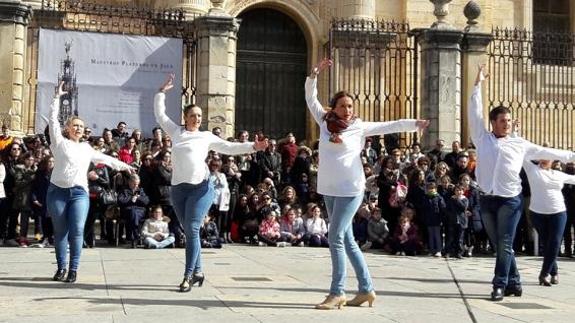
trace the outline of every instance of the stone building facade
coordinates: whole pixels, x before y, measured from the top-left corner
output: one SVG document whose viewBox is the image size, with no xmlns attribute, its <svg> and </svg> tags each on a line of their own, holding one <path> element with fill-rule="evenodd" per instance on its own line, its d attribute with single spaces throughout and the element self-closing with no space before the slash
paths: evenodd
<svg viewBox="0 0 575 323">
<path fill-rule="evenodd" d="M 227 136 L 232 136 L 241 127 L 236 124 L 238 117 L 237 105 L 249 105 L 253 97 L 258 97 L 258 91 L 266 91 L 266 83 L 274 83 L 272 66 L 291 65 L 278 80 L 280 88 L 291 94 L 287 97 L 264 102 L 263 105 L 281 106 L 289 97 L 302 94 L 303 78 L 300 83 L 295 82 L 304 70 L 304 74 L 325 55 L 330 35 L 330 23 L 333 18 L 396 21 L 409 22 L 409 28 L 422 32 L 418 42 L 421 53 L 419 73 L 421 91 L 417 116 L 433 119 L 430 135 L 423 139 L 427 145 L 439 138 L 447 140 L 466 139 L 464 114 L 466 102 L 460 98 L 469 94 L 476 64 L 486 61 L 485 50 L 493 27 L 534 29 L 534 14 L 542 10 L 540 0 L 475 0 L 481 9 L 481 15 L 471 24 L 462 12 L 469 0 L 133 0 L 90 0 L 94 2 L 114 6 L 139 6 L 157 10 L 166 9 L 182 9 L 188 18 L 200 16 L 201 22 L 197 26 L 198 47 L 196 103 L 205 109 L 206 127 L 221 126 Z M 34 59 L 29 49 L 32 43 L 27 39 L 27 30 L 35 11 L 41 8 L 43 0 L 0 0 L 0 121 L 9 124 L 13 132 L 22 135 L 32 132 L 34 107 L 26 95 L 35 83 L 34 74 L 27 62 Z M 242 27 L 250 24 L 285 30 L 281 37 L 292 37 L 294 53 L 260 58 L 251 48 L 255 40 L 242 45 Z M 259 121 L 266 124 L 269 131 L 289 117 L 293 124 L 305 124 L 298 134 L 310 140 L 316 139 L 317 130 L 300 99 L 288 104 L 291 110 L 282 115 L 280 109 L 274 112 L 279 118 L 267 117 Z M 257 73 L 266 76 L 263 87 L 256 89 L 247 88 L 246 82 L 258 83 L 250 79 L 249 63 L 243 73 L 238 64 L 259 59 L 270 59 Z M 568 8 L 559 13 L 550 9 L 549 14 L 562 14 L 569 22 L 569 31 L 575 32 L 575 0 L 565 0 Z M 322 85 L 320 92 L 323 101 L 327 102 L 329 79 L 321 79 Z M 446 24 L 436 28 L 444 31 L 430 32 L 429 28 L 439 20 L 444 19 Z M 280 46 L 284 39 L 268 39 L 265 46 Z M 265 14 L 272 18 L 258 20 L 258 15 L 249 15 L 250 11 Z M 433 99 L 433 92 L 451 94 Z M 303 42 L 296 44 L 298 35 L 303 35 Z M 261 114 L 261 109 L 245 113 Z M 288 122 L 285 129 L 277 130 L 279 134 L 291 126 Z"/>
</svg>

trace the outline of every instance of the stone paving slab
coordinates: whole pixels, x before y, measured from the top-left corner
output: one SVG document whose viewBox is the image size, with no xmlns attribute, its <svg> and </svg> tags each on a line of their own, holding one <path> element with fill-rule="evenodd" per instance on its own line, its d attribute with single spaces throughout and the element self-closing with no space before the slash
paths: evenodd
<svg viewBox="0 0 575 323">
<path fill-rule="evenodd" d="M 538 257 L 519 257 L 518 262 L 524 284 L 524 297 L 508 297 L 501 303 L 488 301 L 494 261 L 491 257 L 448 260 L 422 256 L 416 257 L 399 257 L 373 252 L 365 253 L 378 295 L 373 308 L 366 307 L 327 311 L 314 310 L 313 305 L 321 301 L 327 293 L 330 280 L 330 260 L 328 249 L 255 247 L 233 244 L 219 250 L 203 250 L 203 258 L 206 280 L 202 288 L 194 287 L 190 293 L 176 292 L 183 271 L 184 249 L 152 250 L 116 248 L 84 249 L 78 282 L 74 285 L 50 281 L 55 268 L 54 249 L 40 249 L 0 248 L 0 322 L 275 322 L 360 322 L 365 320 L 384 322 L 572 322 L 575 315 L 575 260 L 560 259 L 560 285 L 549 287 L 537 286 L 537 278 L 542 259 Z M 347 284 L 348 296 L 352 297 L 357 284 L 350 266 Z"/>
</svg>

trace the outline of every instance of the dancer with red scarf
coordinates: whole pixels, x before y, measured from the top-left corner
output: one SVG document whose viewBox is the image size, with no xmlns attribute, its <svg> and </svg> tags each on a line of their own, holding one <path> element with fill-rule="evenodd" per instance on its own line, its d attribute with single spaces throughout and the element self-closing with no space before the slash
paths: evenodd
<svg viewBox="0 0 575 323">
<path fill-rule="evenodd" d="M 331 309 L 345 305 L 359 306 L 366 302 L 371 306 L 376 297 L 371 278 L 363 256 L 353 236 L 352 220 L 363 199 L 365 187 L 365 178 L 360 157 L 367 136 L 426 129 L 430 122 L 426 120 L 401 120 L 386 122 L 364 122 L 354 115 L 353 96 L 344 91 L 336 93 L 330 102 L 331 111 L 326 112 L 317 98 L 317 75 L 333 64 L 331 60 L 324 59 L 312 71 L 305 84 L 306 101 L 312 116 L 320 127 L 318 185 L 317 192 L 323 194 L 330 222 L 328 238 L 332 262 L 332 281 L 329 294 L 325 300 L 316 306 L 317 309 Z M 346 253 L 349 258 L 358 279 L 359 291 L 354 299 L 347 301 L 344 294 L 344 285 L 346 274 Z"/>
</svg>

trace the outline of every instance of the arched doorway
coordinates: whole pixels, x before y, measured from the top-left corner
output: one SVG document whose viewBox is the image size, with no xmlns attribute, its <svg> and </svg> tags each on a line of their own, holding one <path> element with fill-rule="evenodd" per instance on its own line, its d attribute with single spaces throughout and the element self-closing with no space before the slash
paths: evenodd
<svg viewBox="0 0 575 323">
<path fill-rule="evenodd" d="M 305 37 L 299 26 L 288 16 L 276 10 L 263 8 L 246 11 L 238 16 L 241 20 L 240 28 L 238 34 L 237 57 L 235 126 L 236 132 L 240 130 L 247 130 L 251 132 L 261 131 L 272 138 L 281 138 L 288 132 L 293 132 L 298 141 L 305 139 L 306 117 L 306 106 L 304 94 L 304 83 L 307 70 L 307 46 Z"/>
</svg>

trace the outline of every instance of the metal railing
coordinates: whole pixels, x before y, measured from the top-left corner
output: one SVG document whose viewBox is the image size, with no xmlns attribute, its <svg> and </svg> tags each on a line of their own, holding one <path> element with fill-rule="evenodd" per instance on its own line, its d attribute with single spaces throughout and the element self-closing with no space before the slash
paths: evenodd
<svg viewBox="0 0 575 323">
<path fill-rule="evenodd" d="M 552 147 L 573 150 L 574 146 L 573 130 L 575 119 L 575 60 L 573 56 L 573 35 L 553 33 L 534 33 L 519 29 L 493 29 L 493 39 L 488 49 L 488 65 L 490 76 L 488 83 L 488 104 L 490 108 L 498 106 L 505 106 L 511 109 L 513 118 L 519 119 L 522 124 L 522 136 L 529 140 L 539 144 L 548 144 Z"/>
<path fill-rule="evenodd" d="M 329 38 L 329 56 L 335 61 L 330 73 L 329 92 L 330 97 L 339 90 L 345 90 L 353 95 L 356 114 L 362 119 L 368 121 L 386 121 L 404 118 L 416 118 L 418 111 L 418 52 L 417 43 L 410 33 L 409 24 L 390 21 L 376 20 L 335 19 L 331 23 Z M 417 139 L 416 134 L 402 132 L 399 136 L 399 145 L 403 147 L 411 145 Z"/>
</svg>

